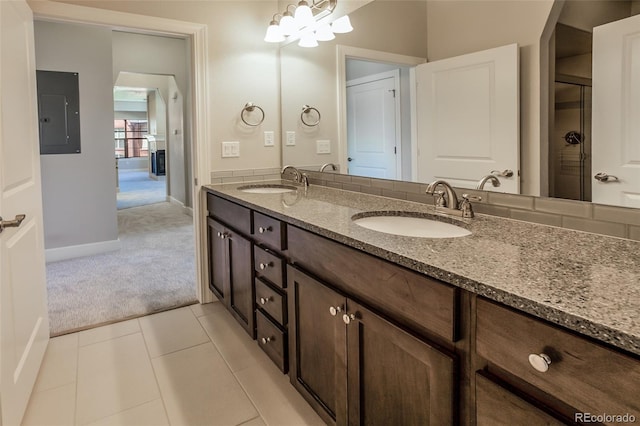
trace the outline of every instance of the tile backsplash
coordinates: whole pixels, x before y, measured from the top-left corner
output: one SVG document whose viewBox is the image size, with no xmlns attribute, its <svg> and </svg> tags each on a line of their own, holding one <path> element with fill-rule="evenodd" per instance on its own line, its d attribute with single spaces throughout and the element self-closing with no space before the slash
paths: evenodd
<svg viewBox="0 0 640 426">
<path fill-rule="evenodd" d="M 480 197 L 481 201 L 472 201 L 475 212 L 525 221 L 640 241 L 640 209 L 602 205 L 571 200 L 548 198 L 455 188 L 458 194 L 467 193 L 473 197 Z M 318 172 L 305 170 L 312 184 L 429 204 L 433 204 L 433 197 L 425 193 L 428 184 L 352 176 L 329 172 Z M 279 168 L 266 168 L 211 172 L 211 184 L 253 182 L 282 179 L 291 179 L 291 175 L 281 176 Z"/>
<path fill-rule="evenodd" d="M 458 194 L 466 193 L 475 197 L 481 197 L 481 201 L 472 201 L 475 212 L 531 222 L 640 241 L 640 209 L 602 205 L 585 202 L 483 191 L 455 188 Z M 427 184 L 351 176 L 328 172 L 305 171 L 310 179 L 310 183 L 347 190 L 430 204 L 434 201 L 432 196 L 425 194 Z"/>
</svg>

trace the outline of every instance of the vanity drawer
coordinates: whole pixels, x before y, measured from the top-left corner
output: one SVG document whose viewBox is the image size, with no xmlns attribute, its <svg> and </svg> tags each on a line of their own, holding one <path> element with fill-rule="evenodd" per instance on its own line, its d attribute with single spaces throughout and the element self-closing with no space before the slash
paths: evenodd
<svg viewBox="0 0 640 426">
<path fill-rule="evenodd" d="M 256 306 L 263 310 L 281 326 L 286 325 L 286 296 L 284 296 L 264 282 L 260 279 L 256 278 L 255 281 Z"/>
<path fill-rule="evenodd" d="M 544 392 L 573 407 L 579 412 L 619 414 L 629 413 L 640 419 L 640 360 L 614 350 L 528 315 L 522 314 L 478 297 L 477 304 L 476 344 L 478 354 L 498 367 L 533 385 Z M 529 360 L 530 353 L 542 364 L 539 354 L 545 354 L 552 361 L 545 373 L 533 368 Z"/>
<path fill-rule="evenodd" d="M 269 281 L 273 284 L 281 288 L 285 288 L 284 271 L 284 263 L 282 259 L 272 252 L 254 245 L 254 266 L 257 276 L 261 277 Z"/>
<path fill-rule="evenodd" d="M 260 243 L 279 251 L 286 249 L 286 224 L 284 224 L 278 220 L 254 211 L 253 213 L 254 225 L 254 239 Z"/>
<path fill-rule="evenodd" d="M 566 424 L 548 414 L 544 411 L 513 393 L 503 387 L 479 372 L 476 375 L 476 422 L 477 426 L 509 426 L 513 425 L 544 426 L 561 426 Z"/>
<path fill-rule="evenodd" d="M 282 331 L 265 316 L 261 311 L 257 310 L 256 313 L 257 340 L 258 344 L 262 349 L 278 367 L 283 373 L 287 372 L 288 367 L 285 356 L 287 352 L 286 341 L 286 333 Z"/>
<path fill-rule="evenodd" d="M 289 226 L 287 231 L 288 237 L 288 255 L 295 264 L 348 295 L 358 299 L 377 311 L 393 319 L 401 325 L 425 335 L 438 335 L 452 342 L 457 340 L 457 321 L 458 289 L 452 286 L 371 255 L 293 226 Z"/>
<path fill-rule="evenodd" d="M 207 193 L 207 208 L 209 215 L 214 217 L 239 232 L 250 235 L 251 229 L 251 213 L 250 209 L 239 205 L 210 193 Z"/>
</svg>

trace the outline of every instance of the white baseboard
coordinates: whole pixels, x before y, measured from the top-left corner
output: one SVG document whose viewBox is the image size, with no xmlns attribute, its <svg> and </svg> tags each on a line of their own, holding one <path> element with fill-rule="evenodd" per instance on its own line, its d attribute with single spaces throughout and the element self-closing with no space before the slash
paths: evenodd
<svg viewBox="0 0 640 426">
<path fill-rule="evenodd" d="M 170 196 L 167 196 L 167 198 L 170 203 L 178 205 L 182 207 L 183 213 L 192 217 L 193 217 L 193 208 L 191 207 L 185 206 L 184 203 Z"/>
<path fill-rule="evenodd" d="M 52 262 L 71 259 L 81 257 L 99 254 L 119 250 L 121 247 L 121 243 L 119 239 L 114 240 L 70 246 L 51 249 L 45 249 L 45 259 L 47 263 Z"/>
</svg>

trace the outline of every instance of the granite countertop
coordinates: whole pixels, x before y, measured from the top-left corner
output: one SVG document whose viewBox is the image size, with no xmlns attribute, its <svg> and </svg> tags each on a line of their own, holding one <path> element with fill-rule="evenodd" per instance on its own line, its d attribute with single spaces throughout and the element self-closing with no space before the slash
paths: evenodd
<svg viewBox="0 0 640 426">
<path fill-rule="evenodd" d="M 436 214 L 433 207 L 429 205 L 313 185 L 295 192 L 276 194 L 259 194 L 243 192 L 237 188 L 246 184 L 205 185 L 207 190 L 294 225 L 478 294 L 636 354 L 640 356 L 640 242 L 479 214 L 473 219 L 454 218 L 471 231 L 473 235 L 456 238 L 432 239 L 392 235 L 369 230 L 353 223 L 352 215 L 370 211 L 404 211 Z M 282 181 L 272 181 L 267 183 L 278 184 Z"/>
</svg>

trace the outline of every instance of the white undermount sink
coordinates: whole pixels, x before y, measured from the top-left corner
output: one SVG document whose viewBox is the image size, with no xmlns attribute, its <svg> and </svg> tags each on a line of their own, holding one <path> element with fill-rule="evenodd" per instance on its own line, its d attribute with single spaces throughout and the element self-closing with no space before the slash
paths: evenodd
<svg viewBox="0 0 640 426">
<path fill-rule="evenodd" d="M 410 212 L 369 212 L 352 216 L 353 223 L 368 229 L 389 234 L 414 237 L 431 238 L 450 238 L 461 237 L 471 235 L 470 231 L 464 227 L 431 218 L 428 214 L 418 214 Z"/>
<path fill-rule="evenodd" d="M 238 190 L 249 193 L 272 194 L 293 192 L 297 190 L 297 188 L 293 186 L 286 185 L 272 184 L 266 184 L 262 185 L 248 185 L 239 187 Z"/>
</svg>

